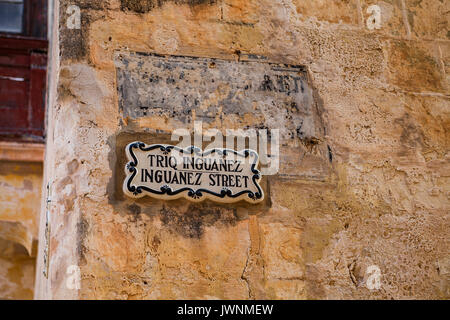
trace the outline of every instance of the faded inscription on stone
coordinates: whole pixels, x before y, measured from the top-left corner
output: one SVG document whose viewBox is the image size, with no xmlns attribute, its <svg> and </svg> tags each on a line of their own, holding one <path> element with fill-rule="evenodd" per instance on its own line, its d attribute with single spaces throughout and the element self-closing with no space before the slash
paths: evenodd
<svg viewBox="0 0 450 320">
<path fill-rule="evenodd" d="M 225 115 L 236 114 L 236 121 L 242 121 L 244 115 L 252 115 L 252 124 L 244 123 L 240 127 L 244 129 L 251 127 L 257 128 L 280 129 L 282 138 L 289 139 L 305 136 L 316 136 L 315 123 L 316 118 L 312 94 L 304 67 L 250 60 L 246 61 L 230 61 L 217 59 L 158 55 L 157 54 L 128 53 L 116 53 L 115 60 L 117 72 L 117 81 L 119 96 L 119 105 L 122 116 L 131 119 L 155 116 L 166 116 L 185 123 L 190 123 L 195 112 L 195 119 L 210 122 Z"/>
</svg>

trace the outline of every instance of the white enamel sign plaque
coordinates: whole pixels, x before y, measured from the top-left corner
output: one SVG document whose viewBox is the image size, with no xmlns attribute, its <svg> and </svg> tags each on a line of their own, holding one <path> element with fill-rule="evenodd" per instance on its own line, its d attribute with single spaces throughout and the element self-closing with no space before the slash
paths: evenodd
<svg viewBox="0 0 450 320">
<path fill-rule="evenodd" d="M 251 203 L 261 202 L 264 198 L 264 193 L 259 184 L 262 175 L 258 169 L 259 161 L 258 155 L 255 151 L 248 149 L 237 151 L 229 149 L 211 149 L 203 151 L 193 146 L 184 149 L 171 145 L 161 144 L 147 145 L 141 142 L 132 142 L 126 146 L 126 154 L 129 161 L 125 168 L 126 177 L 122 188 L 127 196 L 135 198 L 140 198 L 146 195 L 165 200 L 175 199 L 183 197 L 189 200 L 198 202 L 207 199 L 219 202 L 228 203 L 244 200 Z"/>
</svg>

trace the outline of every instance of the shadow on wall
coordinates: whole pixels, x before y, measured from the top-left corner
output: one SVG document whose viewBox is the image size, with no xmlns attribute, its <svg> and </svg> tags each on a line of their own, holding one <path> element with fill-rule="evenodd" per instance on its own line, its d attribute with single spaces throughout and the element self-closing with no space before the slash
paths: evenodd
<svg viewBox="0 0 450 320">
<path fill-rule="evenodd" d="M 35 243 L 33 253 L 31 256 L 25 247 L 15 242 L 3 239 L 0 236 L 0 299 L 32 300 L 33 298 L 36 258 L 35 254 L 36 250 L 36 241 Z M 0 221 L 0 226 L 3 224 Z"/>
</svg>

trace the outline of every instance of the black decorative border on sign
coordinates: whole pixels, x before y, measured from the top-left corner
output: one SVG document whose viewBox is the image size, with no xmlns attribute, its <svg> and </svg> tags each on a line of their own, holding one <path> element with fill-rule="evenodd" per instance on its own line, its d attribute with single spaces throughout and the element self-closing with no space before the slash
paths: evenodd
<svg viewBox="0 0 450 320">
<path fill-rule="evenodd" d="M 231 149 L 210 149 L 203 152 L 202 150 L 194 146 L 190 146 L 185 149 L 176 146 L 156 144 L 145 147 L 147 145 L 142 142 L 135 142 L 128 145 L 128 154 L 134 159 L 126 164 L 126 170 L 131 173 L 131 175 L 126 182 L 126 187 L 129 192 L 136 196 L 143 193 L 145 191 L 152 194 L 174 196 L 188 190 L 188 196 L 194 199 L 198 199 L 203 197 L 203 193 L 207 193 L 222 199 L 226 197 L 235 198 L 247 193 L 249 198 L 255 201 L 259 200 L 263 197 L 263 193 L 257 181 L 261 178 L 260 170 L 255 169 L 258 161 L 258 155 L 255 151 L 248 149 L 243 150 L 239 152 Z M 152 189 L 145 186 L 137 186 L 131 185 L 133 179 L 137 173 L 138 160 L 132 150 L 138 148 L 142 151 L 150 151 L 155 149 L 159 149 L 165 154 L 169 154 L 173 149 L 184 154 L 195 155 L 202 157 L 215 153 L 222 156 L 231 153 L 242 157 L 247 158 L 251 155 L 255 155 L 255 159 L 251 166 L 251 170 L 253 174 L 252 180 L 258 191 L 256 193 L 250 190 L 245 190 L 235 194 L 228 188 L 223 188 L 220 194 L 203 188 L 195 190 L 193 188 L 185 187 L 174 191 L 170 186 L 164 185 L 158 190 Z"/>
</svg>

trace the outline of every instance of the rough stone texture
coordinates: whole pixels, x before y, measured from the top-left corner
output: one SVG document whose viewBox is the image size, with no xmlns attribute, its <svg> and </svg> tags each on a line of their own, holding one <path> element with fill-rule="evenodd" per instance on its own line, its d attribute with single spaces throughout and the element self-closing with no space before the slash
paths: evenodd
<svg viewBox="0 0 450 320">
<path fill-rule="evenodd" d="M 42 165 L 38 163 L 30 163 L 18 161 L 0 161 L 0 299 L 32 299 L 34 286 L 36 254 L 36 242 L 38 238 L 39 211 L 41 196 L 42 172 Z"/>
<path fill-rule="evenodd" d="M 423 0 L 419 1 L 415 0 L 404 0 L 408 10 L 408 20 L 411 26 L 412 31 L 415 36 L 419 38 L 430 39 L 443 39 L 448 40 L 450 36 L 449 30 L 450 16 L 449 18 L 450 4 L 448 1 L 434 0 Z"/>
<path fill-rule="evenodd" d="M 157 7 L 154 1 L 57 1 L 54 35 L 53 49 L 56 58 L 52 61 L 46 170 L 46 179 L 56 185 L 58 192 L 51 208 L 50 272 L 48 280 L 38 271 L 36 298 L 82 298 L 133 299 L 194 298 L 255 299 L 409 298 L 446 299 L 450 298 L 449 285 L 450 135 L 448 27 L 448 2 L 436 0 L 422 1 L 315 1 L 285 0 L 161 1 Z M 131 139 L 145 132 L 170 133 L 173 129 L 190 126 L 179 116 L 154 115 L 132 120 L 120 112 L 114 58 L 117 51 L 194 56 L 238 61 L 241 55 L 258 55 L 272 62 L 305 66 L 323 127 L 323 135 L 311 142 L 299 137 L 281 142 L 286 145 L 281 160 L 282 171 L 293 173 L 268 177 L 265 191 L 269 201 L 257 208 L 241 205 L 191 204 L 184 201 L 130 200 L 117 193 L 118 170 L 122 150 L 119 143 L 126 132 Z M 65 25 L 65 7 L 75 2 L 82 8 L 82 30 L 68 30 Z M 367 6 L 377 3 L 382 9 L 382 29 L 367 30 Z M 377 265 L 381 271 L 381 289 L 367 289 L 367 266 Z M 81 285 L 79 290 L 68 288 L 68 268 L 71 264 L 81 267 Z M 237 114 L 217 113 L 221 121 L 210 125 L 221 130 L 235 126 Z M 250 113 L 238 116 L 243 126 L 256 126 L 263 112 Z M 43 231 L 42 217 L 38 269 L 42 268 Z"/>
</svg>

